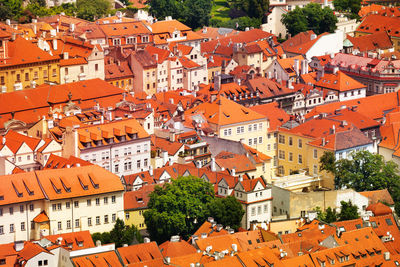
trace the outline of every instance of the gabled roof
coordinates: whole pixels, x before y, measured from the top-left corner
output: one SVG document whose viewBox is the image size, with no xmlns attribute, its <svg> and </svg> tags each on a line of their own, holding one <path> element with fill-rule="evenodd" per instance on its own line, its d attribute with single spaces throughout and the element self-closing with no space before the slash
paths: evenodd
<svg viewBox="0 0 400 267">
<path fill-rule="evenodd" d="M 387 189 L 381 189 L 383 190 L 378 190 L 370 191 L 358 192 L 362 195 L 366 197 L 368 197 L 370 205 L 371 204 L 372 204 L 380 202 L 386 203 L 389 205 L 394 205 L 394 202 L 390 194 Z"/>
<path fill-rule="evenodd" d="M 117 250 L 122 259 L 124 264 L 140 263 L 141 262 L 157 259 L 162 259 L 163 257 L 155 241 L 149 243 L 145 243 L 123 247 L 118 248 Z"/>
<path fill-rule="evenodd" d="M 116 251 L 110 251 L 106 252 L 98 253 L 93 254 L 76 257 L 75 257 L 71 259 L 75 266 L 79 267 L 96 266 L 105 266 L 103 267 L 110 266 L 121 267 L 123 266 L 119 260 Z"/>
<path fill-rule="evenodd" d="M 237 123 L 246 122 L 265 119 L 266 117 L 252 110 L 225 98 L 221 96 L 211 103 L 207 102 L 199 105 L 186 111 L 185 114 L 187 113 L 188 115 L 199 112 L 203 113 L 205 117 L 209 123 L 216 124 L 222 126 Z"/>
<path fill-rule="evenodd" d="M 163 21 L 158 21 L 152 24 L 151 23 L 152 33 L 155 34 L 168 33 L 172 33 L 176 30 L 183 31 L 188 31 L 192 29 L 177 20 L 165 20 Z"/>
<path fill-rule="evenodd" d="M 248 86 L 255 92 L 258 92 L 261 99 L 272 98 L 292 94 L 294 94 L 294 91 L 283 85 L 273 80 L 263 77 L 256 77 L 258 78 L 251 79 L 247 81 Z"/>
<path fill-rule="evenodd" d="M 54 170 L 46 170 L 31 172 L 31 178 L 36 176 L 48 199 L 53 200 L 69 198 L 114 192 L 119 192 L 125 190 L 118 176 L 108 171 L 97 165 L 96 165 L 62 169 L 62 171 L 56 169 Z M 23 174 L 15 174 L 19 176 Z"/>
<path fill-rule="evenodd" d="M 390 36 L 399 37 L 400 37 L 400 18 L 384 16 L 372 14 L 373 15 L 369 15 L 364 18 L 361 23 L 356 30 L 356 32 L 357 32 L 370 33 L 368 34 L 387 31 Z"/>
<path fill-rule="evenodd" d="M 30 41 L 24 39 L 24 38 L 17 36 L 15 40 L 8 42 L 8 58 L 4 58 L 0 59 L 0 68 L 9 66 L 26 64 L 37 63 L 43 62 L 43 64 L 49 61 L 58 61 L 60 57 L 50 55 L 49 53 L 42 50 L 36 45 Z"/>
<path fill-rule="evenodd" d="M 276 102 L 271 102 L 271 103 L 252 106 L 252 107 L 249 108 L 267 117 L 269 121 L 269 131 L 275 131 L 290 119 L 290 117 L 283 109 L 279 108 L 279 104 Z"/>
<path fill-rule="evenodd" d="M 278 59 L 277 58 L 277 62 L 282 68 L 289 76 L 290 77 L 295 76 L 297 75 L 294 68 L 294 64 L 295 60 L 298 60 L 299 62 L 299 72 L 302 73 L 302 66 L 301 61 L 306 59 L 301 55 L 299 55 L 297 56 L 288 58 Z M 311 69 L 307 63 L 308 72 L 309 71 L 311 71 Z"/>
<path fill-rule="evenodd" d="M 347 35 L 347 40 L 349 40 L 353 45 L 353 49 L 357 49 L 361 52 L 373 51 L 377 51 L 378 49 L 385 50 L 393 47 L 393 44 L 387 32 L 377 32 L 379 33 L 375 33 L 358 37 L 354 37 Z"/>
<path fill-rule="evenodd" d="M 117 37 L 122 37 L 131 35 L 146 34 L 151 34 L 151 31 L 146 27 L 142 21 L 131 21 L 133 22 L 114 23 L 104 24 L 100 24 L 99 26 L 103 31 L 108 38 Z"/>
<path fill-rule="evenodd" d="M 16 153 L 22 145 L 23 144 L 25 143 L 32 151 L 36 151 L 37 150 L 40 143 L 41 143 L 42 139 L 27 136 L 16 132 L 12 130 L 9 130 L 5 136 L 4 135 L 2 140 L 6 143 L 0 145 L 0 148 L 4 147 L 2 146 L 6 146 L 14 153 Z"/>
<path fill-rule="evenodd" d="M 154 190 L 155 184 L 146 184 L 148 185 L 144 185 L 139 189 L 135 191 L 128 191 L 124 193 L 124 210 L 126 211 L 131 210 L 142 209 L 146 209 L 150 198 L 149 194 L 150 195 Z"/>
<path fill-rule="evenodd" d="M 217 166 L 223 167 L 230 170 L 235 169 L 237 174 L 238 173 L 242 173 L 251 171 L 256 170 L 256 168 L 254 164 L 246 157 L 246 155 L 237 154 L 225 151 L 221 151 L 215 158 L 215 162 L 219 165 Z"/>
<path fill-rule="evenodd" d="M 308 50 L 314 46 L 321 37 L 330 34 L 326 32 L 319 35 L 315 38 L 303 43 L 301 43 L 296 46 L 289 46 L 284 49 L 286 53 L 287 52 L 296 54 L 305 55 L 308 51 Z"/>
<path fill-rule="evenodd" d="M 371 204 L 365 209 L 368 211 L 372 211 L 372 212 L 375 216 L 379 216 L 383 215 L 392 214 L 393 212 L 391 208 L 384 204 L 380 202 L 376 202 L 378 203 Z"/>
<path fill-rule="evenodd" d="M 175 142 L 170 142 L 169 140 L 155 136 L 152 136 L 152 148 L 156 148 L 165 151 L 167 151 L 170 156 L 175 156 L 178 152 L 184 145 L 183 143 Z"/>
<path fill-rule="evenodd" d="M 290 38 L 284 42 L 282 44 L 283 49 L 286 51 L 287 48 L 296 47 L 311 40 L 311 36 L 316 34 L 311 30 L 308 31 L 299 33 L 296 35 Z"/>
<path fill-rule="evenodd" d="M 164 257 L 168 257 L 172 258 L 180 256 L 196 253 L 196 248 L 191 245 L 187 242 L 183 240 L 179 240 L 181 241 L 175 242 L 167 241 L 158 246 L 159 247 L 163 256 Z"/>
<path fill-rule="evenodd" d="M 54 154 L 51 154 L 47 161 L 45 167 L 44 165 L 44 169 L 58 169 L 72 167 L 85 166 L 89 165 L 93 165 L 93 164 L 89 162 L 73 156 L 68 157 L 70 158 L 65 158 L 58 156 Z"/>
<path fill-rule="evenodd" d="M 79 232 L 74 232 L 61 234 L 51 235 L 45 236 L 44 238 L 52 242 L 53 244 L 62 246 L 64 248 L 72 251 L 95 247 L 93 240 L 89 231 L 77 231 Z"/>
</svg>

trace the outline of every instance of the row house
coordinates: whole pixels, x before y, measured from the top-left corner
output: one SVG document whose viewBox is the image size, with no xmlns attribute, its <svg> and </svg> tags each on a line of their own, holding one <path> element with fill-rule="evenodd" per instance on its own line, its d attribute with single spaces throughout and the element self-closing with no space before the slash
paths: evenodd
<svg viewBox="0 0 400 267">
<path fill-rule="evenodd" d="M 0 37 L 0 85 L 2 93 L 22 90 L 26 88 L 30 88 L 47 82 L 60 83 L 60 78 L 59 65 L 60 59 L 58 56 L 52 55 L 40 49 L 30 41 L 26 40 L 21 37 L 9 34 L 6 33 Z"/>
<path fill-rule="evenodd" d="M 338 53 L 332 59 L 326 66 L 327 69 L 339 68 L 340 71 L 351 77 L 366 86 L 367 90 L 366 95 L 382 94 L 399 91 L 400 85 L 400 60 L 386 60 L 366 57 L 362 57 L 350 54 Z M 318 62 L 314 59 L 313 60 L 318 66 Z"/>
<path fill-rule="evenodd" d="M 93 45 L 88 42 L 81 41 L 67 36 L 65 39 L 59 39 L 55 37 L 48 40 L 39 40 L 38 47 L 45 51 L 49 52 L 52 55 L 60 57 L 59 68 L 60 66 L 60 84 L 74 82 L 89 79 L 93 79 L 98 78 L 104 80 L 105 76 L 104 63 L 104 52 L 100 45 Z"/>
<path fill-rule="evenodd" d="M 177 20 L 175 20 L 170 17 L 166 17 L 164 21 L 158 21 L 148 25 L 153 35 L 154 41 L 155 46 L 160 48 L 167 49 L 171 43 L 185 45 L 190 46 L 200 51 L 200 45 L 205 38 L 198 34 L 192 31 L 192 29 Z"/>
<path fill-rule="evenodd" d="M 108 123 L 89 125 L 83 125 L 72 128 L 68 126 L 62 134 L 63 150 L 63 156 L 67 157 L 72 155 L 93 163 L 102 167 L 118 175 L 125 175 L 142 171 L 148 169 L 150 165 L 150 138 L 148 134 L 139 123 L 134 118 L 129 119 L 117 119 Z M 59 135 L 56 130 L 51 132 L 56 135 Z"/>
<path fill-rule="evenodd" d="M 133 73 L 134 77 L 133 86 L 135 92 L 143 92 L 148 95 L 152 95 L 156 93 L 157 85 L 157 62 L 153 56 L 145 50 L 134 51 L 130 56 L 130 63 Z"/>
<path fill-rule="evenodd" d="M 2 143 L 0 151 L 2 156 L 1 157 L 2 165 L 0 169 L 2 175 L 10 174 L 19 171 L 28 171 L 38 170 L 44 167 L 51 154 L 58 155 L 60 156 L 62 152 L 62 148 L 56 141 L 49 139 L 43 139 L 31 137 L 18 133 L 10 129 L 2 138 L 1 136 Z"/>
<path fill-rule="evenodd" d="M 99 26 L 106 36 L 106 43 L 103 47 L 108 48 L 117 47 L 130 48 L 137 51 L 137 48 L 144 48 L 145 46 L 153 44 L 153 35 L 150 28 L 144 22 L 140 21 L 134 21 L 132 22 L 110 23 L 105 23 L 97 25 Z"/>
<path fill-rule="evenodd" d="M 235 141 L 241 141 L 258 150 L 263 153 L 265 153 L 266 149 L 264 145 L 267 135 L 265 130 L 269 127 L 267 118 L 260 114 L 233 101 L 219 95 L 214 101 L 200 104 L 186 111 L 184 116 L 196 113 L 203 113 L 211 128 L 218 137 Z"/>
<path fill-rule="evenodd" d="M 285 176 L 305 171 L 310 175 L 314 177 L 314 180 L 302 186 L 313 188 L 318 187 L 320 182 L 322 182 L 322 186 L 328 188 L 334 188 L 333 176 L 325 171 L 320 171 L 320 164 L 319 159 L 326 151 L 333 152 L 337 159 L 346 158 L 354 151 L 367 150 L 372 153 L 374 150 L 373 140 L 362 133 L 355 123 L 347 121 L 345 116 L 338 118 L 321 117 L 310 120 L 302 124 L 289 128 L 289 124 L 284 124 L 280 129 L 278 137 L 278 176 Z M 347 141 L 352 139 L 352 142 Z"/>
<path fill-rule="evenodd" d="M 92 233 L 110 231 L 117 218 L 123 218 L 123 187 L 119 177 L 96 165 L 68 168 L 60 170 L 45 170 L 2 176 L 4 188 L 0 202 L 1 217 L 0 222 L 1 239 L 2 243 L 11 242 L 15 240 L 24 240 L 37 239 L 50 234 L 57 234 L 88 230 Z"/>
</svg>

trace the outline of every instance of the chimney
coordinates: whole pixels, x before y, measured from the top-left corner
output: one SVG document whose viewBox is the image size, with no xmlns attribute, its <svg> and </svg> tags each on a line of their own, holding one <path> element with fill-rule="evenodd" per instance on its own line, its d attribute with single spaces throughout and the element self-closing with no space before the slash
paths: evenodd
<svg viewBox="0 0 400 267">
<path fill-rule="evenodd" d="M 301 65 L 301 73 L 303 74 L 307 74 L 308 72 L 308 67 L 307 60 L 302 60 L 301 63 L 302 67 Z"/>
<path fill-rule="evenodd" d="M 214 80 L 214 89 L 217 91 L 219 91 L 221 86 L 221 76 L 219 72 L 218 71 L 215 73 Z"/>
<path fill-rule="evenodd" d="M 57 39 L 55 38 L 52 40 L 53 44 L 53 48 L 56 52 L 57 48 Z"/>
<path fill-rule="evenodd" d="M 75 31 L 75 25 L 76 24 L 72 23 L 70 25 L 70 31 L 73 32 Z"/>
<path fill-rule="evenodd" d="M 316 80 L 319 81 L 324 75 L 324 68 L 320 69 L 322 70 L 317 70 Z"/>
<path fill-rule="evenodd" d="M 337 66 L 334 66 L 333 69 L 333 74 L 335 74 L 336 75 L 339 69 Z"/>
<path fill-rule="evenodd" d="M 151 239 L 150 241 L 150 238 L 146 237 L 143 239 L 144 243 L 150 243 Z"/>
<path fill-rule="evenodd" d="M 168 152 L 166 151 L 162 151 L 163 166 L 165 166 L 167 164 L 168 160 Z"/>
<path fill-rule="evenodd" d="M 152 176 L 154 175 L 153 167 L 150 165 L 149 168 L 149 175 Z"/>
<path fill-rule="evenodd" d="M 216 227 L 217 232 L 220 232 L 223 228 L 222 224 L 217 224 Z"/>
<path fill-rule="evenodd" d="M 384 257 L 385 261 L 389 261 L 390 259 L 390 252 L 386 251 L 388 252 L 384 252 Z"/>
<path fill-rule="evenodd" d="M 2 145 L 5 145 L 6 141 L 6 137 L 3 136 L 2 139 Z"/>
<path fill-rule="evenodd" d="M 69 53 L 68 52 L 64 52 L 63 55 L 63 59 L 69 59 Z"/>
<path fill-rule="evenodd" d="M 294 65 L 293 67 L 296 74 L 298 76 L 300 75 L 299 70 L 299 61 L 298 59 L 294 59 Z"/>
<path fill-rule="evenodd" d="M 292 82 L 289 78 L 288 83 L 288 88 L 290 89 L 294 89 L 293 84 L 292 86 Z"/>
<path fill-rule="evenodd" d="M 325 146 L 326 144 L 326 142 L 325 138 L 322 138 L 322 146 Z"/>
<path fill-rule="evenodd" d="M 101 241 L 100 240 L 96 240 L 96 247 L 100 247 L 101 245 Z"/>
<path fill-rule="evenodd" d="M 317 35 L 315 34 L 311 34 L 310 39 L 311 40 L 313 40 L 317 38 Z"/>
<path fill-rule="evenodd" d="M 14 244 L 14 248 L 16 252 L 18 252 L 24 249 L 24 241 L 15 241 Z"/>
<path fill-rule="evenodd" d="M 214 172 L 216 171 L 216 166 L 215 159 L 213 156 L 211 159 L 211 171 Z"/>
<path fill-rule="evenodd" d="M 36 36 L 37 34 L 37 25 L 35 24 L 33 24 L 33 31 Z M 32 19 L 32 21 L 33 21 L 33 20 Z"/>
<path fill-rule="evenodd" d="M 232 168 L 231 171 L 231 176 L 235 176 L 236 174 L 235 168 Z"/>
<path fill-rule="evenodd" d="M 11 23 L 10 19 L 6 19 L 6 25 L 10 26 L 11 24 Z"/>
<path fill-rule="evenodd" d="M 268 79 L 272 79 L 272 72 L 270 70 L 268 73 Z"/>
</svg>

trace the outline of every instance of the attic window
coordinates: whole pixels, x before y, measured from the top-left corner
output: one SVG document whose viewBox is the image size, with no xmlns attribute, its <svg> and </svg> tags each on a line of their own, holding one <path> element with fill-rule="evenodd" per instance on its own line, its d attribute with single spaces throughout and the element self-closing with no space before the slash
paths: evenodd
<svg viewBox="0 0 400 267">
<path fill-rule="evenodd" d="M 84 190 L 88 190 L 88 185 L 85 185 L 82 180 L 80 176 L 78 176 L 78 179 L 80 184 Z"/>
<path fill-rule="evenodd" d="M 94 174 L 89 174 L 89 178 L 92 185 L 95 189 L 98 189 L 99 188 L 99 184 L 98 183 L 93 175 Z"/>
<path fill-rule="evenodd" d="M 242 108 L 242 112 L 247 115 L 248 113 L 249 115 L 249 112 L 243 109 Z"/>
<path fill-rule="evenodd" d="M 373 228 L 377 228 L 377 225 L 375 221 L 373 221 L 372 220 L 371 225 Z"/>
<path fill-rule="evenodd" d="M 23 183 L 29 195 L 34 195 L 34 191 L 31 191 L 26 184 L 24 180 Z"/>
<path fill-rule="evenodd" d="M 357 224 L 355 225 L 357 229 L 361 229 L 361 225 L 359 224 Z"/>
<path fill-rule="evenodd" d="M 230 117 L 230 115 L 225 113 L 226 112 L 223 112 L 224 116 L 228 118 Z"/>
<path fill-rule="evenodd" d="M 0 195 L 0 200 L 4 200 L 4 195 Z"/>
<path fill-rule="evenodd" d="M 60 178 L 61 183 L 64 188 L 65 191 L 69 193 L 70 191 L 71 193 L 71 187 L 69 186 L 68 185 L 65 180 L 65 183 L 64 181 L 65 179 L 64 178 Z"/>
<path fill-rule="evenodd" d="M 391 219 L 387 218 L 389 219 L 385 219 L 386 222 L 388 226 L 394 225 L 393 224 L 392 222 Z"/>
<path fill-rule="evenodd" d="M 59 194 L 61 193 L 61 189 L 56 187 L 56 186 L 52 180 L 51 179 L 51 184 L 56 193 Z"/>
</svg>

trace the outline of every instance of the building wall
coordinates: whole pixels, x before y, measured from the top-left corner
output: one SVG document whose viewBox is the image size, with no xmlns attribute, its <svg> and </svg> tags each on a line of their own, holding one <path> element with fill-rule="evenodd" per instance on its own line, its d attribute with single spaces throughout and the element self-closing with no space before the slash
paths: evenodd
<svg viewBox="0 0 400 267">
<path fill-rule="evenodd" d="M 60 83 L 59 64 L 58 60 L 54 60 L 56 61 L 34 63 L 30 65 L 24 65 L 5 67 L 0 67 L 0 86 L 2 92 L 10 92 L 27 88 L 29 88 L 32 86 L 32 82 L 34 82 L 38 85 L 44 84 L 46 80 L 46 82 Z M 4 76 L 4 83 L 2 83 L 3 78 Z M 14 86 L 16 83 L 17 87 Z M 28 75 L 26 78 L 26 74 Z"/>
<path fill-rule="evenodd" d="M 218 131 L 218 137 L 226 139 L 236 141 L 243 141 L 247 145 L 258 150 L 263 153 L 267 153 L 266 147 L 265 143 L 267 139 L 266 129 L 268 129 L 269 125 L 267 119 L 261 119 L 259 120 L 244 122 L 232 125 L 226 125 L 219 127 Z M 238 133 L 238 128 L 243 126 L 243 132 Z M 253 130 L 254 129 L 254 125 L 257 125 L 257 130 Z M 250 132 L 249 129 L 250 124 L 252 129 Z M 253 140 L 257 140 L 256 144 Z M 260 144 L 260 137 L 262 142 Z"/>
<path fill-rule="evenodd" d="M 139 210 L 125 210 L 125 224 L 128 225 L 133 225 L 137 227 L 139 231 L 147 228 L 145 224 L 143 213 L 147 210 L 146 209 L 143 209 Z"/>
<path fill-rule="evenodd" d="M 88 230 L 92 233 L 109 231 L 113 228 L 115 220 L 118 218 L 124 221 L 124 213 L 123 192 L 120 191 L 97 195 L 91 195 L 67 199 L 45 201 L 45 209 L 50 221 L 50 234 L 57 234 Z M 97 217 L 100 219 L 99 224 L 97 224 Z M 99 199 L 99 204 L 97 204 L 96 199 Z M 115 196 L 115 202 L 111 201 Z M 91 221 L 91 225 L 89 225 L 89 217 Z M 77 226 L 76 221 L 80 221 Z M 59 228 L 59 223 L 61 223 L 61 228 Z M 88 200 L 90 200 L 90 204 L 89 206 Z M 78 205 L 74 204 L 78 201 Z M 69 202 L 69 209 L 67 206 Z"/>
<path fill-rule="evenodd" d="M 123 77 L 119 79 L 107 80 L 106 81 L 115 86 L 127 91 L 131 91 L 134 89 L 133 82 L 134 79 L 131 77 Z"/>
<path fill-rule="evenodd" d="M 287 31 L 285 25 L 281 22 L 282 14 L 286 14 L 288 12 L 283 8 L 285 7 L 275 6 L 272 8 L 272 12 L 268 15 L 268 19 L 267 23 L 261 25 L 261 29 L 264 31 L 271 33 L 281 38 L 285 38 L 287 33 Z M 280 1 L 274 1 L 278 4 L 280 4 Z"/>
<path fill-rule="evenodd" d="M 306 54 L 305 54 L 308 61 L 310 62 L 312 57 L 315 56 L 320 56 L 328 54 L 336 53 L 340 52 L 343 48 L 343 32 L 339 30 L 337 30 L 333 33 L 327 35 L 321 36 L 307 52 Z"/>
<path fill-rule="evenodd" d="M 30 240 L 31 238 L 35 238 L 35 231 L 31 229 L 31 222 L 44 208 L 44 200 L 35 200 L 37 201 L 24 202 L 7 205 L 0 206 L 2 213 L 0 217 L 0 229 L 3 228 L 3 234 L 0 234 L 0 243 L 3 244 L 13 242 L 16 240 Z M 13 224 L 14 232 L 10 231 L 11 226 L 9 226 Z M 21 226 L 23 223 L 25 226 L 25 230 L 22 230 Z M 23 211 L 21 213 L 21 207 L 23 207 Z M 13 209 L 11 214 L 10 209 Z"/>
<path fill-rule="evenodd" d="M 361 88 L 363 89 L 352 90 L 344 92 L 339 92 L 339 101 L 344 101 L 351 100 L 355 99 L 362 98 L 366 97 L 366 88 Z"/>
</svg>

